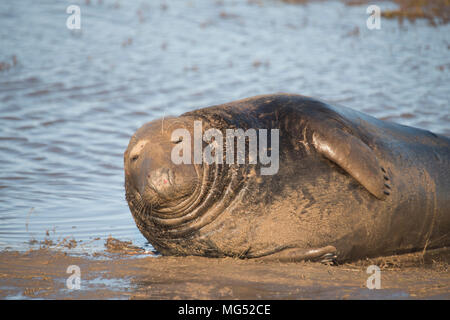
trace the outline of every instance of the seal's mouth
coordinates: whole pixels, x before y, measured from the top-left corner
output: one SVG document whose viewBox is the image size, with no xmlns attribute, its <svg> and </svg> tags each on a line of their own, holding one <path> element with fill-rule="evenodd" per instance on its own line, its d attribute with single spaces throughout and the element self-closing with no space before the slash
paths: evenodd
<svg viewBox="0 0 450 320">
<path fill-rule="evenodd" d="M 169 209 L 177 206 L 181 202 L 190 197 L 191 194 L 193 194 L 197 187 L 198 181 L 197 179 L 192 179 L 188 186 L 178 186 L 176 185 L 173 177 L 164 179 L 159 183 L 149 182 L 142 191 L 138 191 L 142 200 L 148 206 L 155 210 L 164 209 Z"/>
<path fill-rule="evenodd" d="M 156 209 L 163 205 L 168 207 L 177 201 L 186 197 L 194 191 L 198 182 L 198 178 L 189 174 L 182 170 L 172 169 L 164 167 L 148 171 L 143 178 L 136 181 L 135 189 L 139 194 L 141 199 L 148 205 Z"/>
</svg>

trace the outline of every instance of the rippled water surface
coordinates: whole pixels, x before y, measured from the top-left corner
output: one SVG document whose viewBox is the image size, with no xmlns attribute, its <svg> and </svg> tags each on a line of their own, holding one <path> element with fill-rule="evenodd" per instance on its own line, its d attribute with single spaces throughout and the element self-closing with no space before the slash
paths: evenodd
<svg viewBox="0 0 450 320">
<path fill-rule="evenodd" d="M 73 238 L 84 243 L 110 235 L 143 246 L 146 242 L 136 227 L 124 199 L 123 154 L 130 137 L 139 126 L 155 118 L 259 94 L 278 92 L 301 93 L 340 103 L 378 117 L 450 135 L 449 76 L 450 26 L 431 27 L 424 21 L 401 26 L 395 21 L 382 20 L 381 30 L 370 31 L 366 27 L 366 6 L 346 6 L 339 2 L 319 2 L 306 5 L 293 5 L 274 0 L 248 1 L 30 1 L 0 1 L 0 58 L 3 68 L 0 72 L 0 248 L 28 249 L 32 240 Z M 66 29 L 66 7 L 77 3 L 81 8 L 81 30 L 73 31 Z M 392 3 L 381 3 L 382 8 L 393 7 Z M 104 245 L 94 241 L 89 248 Z"/>
</svg>

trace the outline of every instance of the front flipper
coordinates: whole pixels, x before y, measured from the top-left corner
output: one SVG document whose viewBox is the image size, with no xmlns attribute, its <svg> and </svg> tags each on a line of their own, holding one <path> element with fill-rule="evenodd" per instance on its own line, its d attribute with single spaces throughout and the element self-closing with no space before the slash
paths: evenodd
<svg viewBox="0 0 450 320">
<path fill-rule="evenodd" d="M 279 251 L 263 257 L 255 258 L 259 260 L 270 261 L 291 262 L 306 261 L 320 262 L 326 264 L 335 264 L 337 256 L 336 255 L 336 248 L 332 246 L 326 246 L 326 247 L 314 249 L 310 249 L 290 248 Z"/>
<path fill-rule="evenodd" d="M 318 152 L 331 161 L 335 163 L 343 169 L 378 199 L 384 199 L 389 193 L 390 186 L 385 183 L 388 179 L 373 150 L 366 145 L 363 141 L 339 128 L 331 128 L 324 130 L 315 130 L 312 137 L 314 146 Z"/>
</svg>

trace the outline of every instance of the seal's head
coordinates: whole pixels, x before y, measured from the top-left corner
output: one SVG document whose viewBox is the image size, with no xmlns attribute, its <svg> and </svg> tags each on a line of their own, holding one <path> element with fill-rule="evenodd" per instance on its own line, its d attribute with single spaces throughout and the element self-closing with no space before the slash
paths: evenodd
<svg viewBox="0 0 450 320">
<path fill-rule="evenodd" d="M 194 165 L 188 164 L 174 164 L 171 158 L 172 151 L 175 145 L 183 141 L 179 138 L 173 139 L 172 136 L 174 129 L 182 127 L 189 130 L 189 127 L 176 118 L 168 118 L 170 119 L 158 120 L 147 123 L 139 129 L 131 139 L 127 149 L 124 154 L 124 160 L 127 200 L 132 198 L 138 202 L 140 206 L 157 209 L 174 207 L 180 202 L 192 195 L 198 183 L 198 176 Z"/>
<path fill-rule="evenodd" d="M 196 121 L 201 121 L 204 129 L 209 129 L 218 124 L 217 119 L 211 118 L 217 122 L 211 123 L 209 118 L 186 115 L 156 120 L 143 125 L 132 137 L 124 154 L 125 184 L 126 198 L 131 212 L 139 229 L 156 250 L 164 254 L 197 254 L 220 255 L 219 251 L 210 245 L 202 245 L 212 233 L 204 228 L 212 225 L 223 211 L 228 208 L 244 187 L 248 169 L 248 165 L 226 165 L 215 162 L 211 163 L 195 160 L 194 153 L 194 144 L 198 142 L 195 138 L 197 132 Z M 207 144 L 203 140 L 201 148 Z"/>
</svg>

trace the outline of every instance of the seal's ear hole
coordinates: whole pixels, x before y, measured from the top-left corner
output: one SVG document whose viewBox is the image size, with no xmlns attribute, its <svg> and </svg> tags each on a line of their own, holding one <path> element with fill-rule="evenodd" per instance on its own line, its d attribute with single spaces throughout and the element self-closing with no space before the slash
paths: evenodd
<svg viewBox="0 0 450 320">
<path fill-rule="evenodd" d="M 131 160 L 132 162 L 136 161 L 139 157 L 139 155 L 137 154 L 133 156 L 132 155 Z"/>
<path fill-rule="evenodd" d="M 173 144 L 177 144 L 182 142 L 183 141 L 183 137 L 179 136 L 181 137 L 178 137 L 178 138 L 171 141 Z"/>
</svg>

